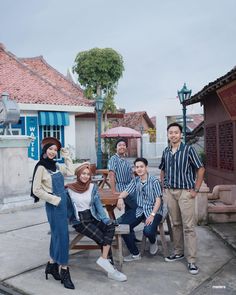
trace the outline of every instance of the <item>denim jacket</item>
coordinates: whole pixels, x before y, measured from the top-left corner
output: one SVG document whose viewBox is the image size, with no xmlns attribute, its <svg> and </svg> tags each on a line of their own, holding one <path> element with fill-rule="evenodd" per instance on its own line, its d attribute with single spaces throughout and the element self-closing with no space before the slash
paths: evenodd
<svg viewBox="0 0 236 295">
<path fill-rule="evenodd" d="M 107 216 L 102 204 L 100 198 L 98 191 L 98 187 L 95 185 L 94 185 L 91 196 L 90 209 L 92 215 L 96 220 L 104 222 L 105 224 L 110 222 L 110 220 Z M 69 223 L 73 225 L 81 223 L 80 222 L 79 217 L 76 211 L 76 207 L 72 200 L 71 199 L 68 192 L 67 193 L 68 197 L 67 208 L 67 214 L 69 221 Z"/>
</svg>

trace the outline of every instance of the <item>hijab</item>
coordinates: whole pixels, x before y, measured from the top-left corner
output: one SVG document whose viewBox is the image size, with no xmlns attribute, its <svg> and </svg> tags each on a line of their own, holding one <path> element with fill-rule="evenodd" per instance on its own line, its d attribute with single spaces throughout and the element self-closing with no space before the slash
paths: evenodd
<svg viewBox="0 0 236 295">
<path fill-rule="evenodd" d="M 81 165 L 82 166 L 77 167 L 75 171 L 75 175 L 77 176 L 77 181 L 73 183 L 68 184 L 65 186 L 75 192 L 80 193 L 82 193 L 88 190 L 91 182 L 91 174 L 90 163 L 88 162 L 86 162 Z M 82 173 L 85 169 L 89 169 L 90 177 L 90 179 L 85 183 L 80 180 L 80 177 Z"/>
<path fill-rule="evenodd" d="M 39 201 L 39 199 L 38 197 L 34 195 L 33 190 L 33 185 L 35 174 L 37 170 L 38 167 L 41 166 L 46 167 L 44 168 L 53 172 L 55 172 L 57 168 L 56 166 L 56 162 L 54 159 L 50 159 L 48 158 L 46 153 L 47 149 L 53 145 L 55 145 L 55 143 L 48 143 L 46 144 L 45 144 L 42 150 L 42 155 L 41 153 L 40 159 L 36 165 L 33 172 L 32 182 L 31 189 L 31 197 L 33 197 L 35 203 Z"/>
</svg>

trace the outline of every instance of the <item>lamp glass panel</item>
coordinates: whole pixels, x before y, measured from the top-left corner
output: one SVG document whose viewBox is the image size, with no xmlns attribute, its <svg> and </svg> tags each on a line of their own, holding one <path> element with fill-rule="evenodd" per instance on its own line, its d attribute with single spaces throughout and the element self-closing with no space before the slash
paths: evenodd
<svg viewBox="0 0 236 295">
<path fill-rule="evenodd" d="M 103 107 L 103 99 L 102 98 L 98 98 L 97 100 L 96 98 L 96 109 L 97 111 L 101 111 Z"/>
</svg>

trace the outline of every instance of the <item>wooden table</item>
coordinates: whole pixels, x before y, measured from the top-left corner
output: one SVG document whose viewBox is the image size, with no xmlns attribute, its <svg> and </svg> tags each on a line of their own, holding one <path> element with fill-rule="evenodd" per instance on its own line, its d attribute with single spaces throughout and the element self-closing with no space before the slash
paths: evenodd
<svg viewBox="0 0 236 295">
<path fill-rule="evenodd" d="M 107 169 L 97 169 L 96 171 L 96 175 L 100 175 L 98 174 L 102 175 L 102 179 L 100 180 L 98 180 L 98 187 L 100 188 L 104 188 L 105 184 L 110 188 L 110 184 L 108 180 L 108 178 L 109 170 Z"/>
<path fill-rule="evenodd" d="M 111 189 L 99 189 L 99 193 L 101 200 L 102 204 L 105 206 L 107 211 L 110 218 L 115 220 L 116 218 L 114 212 L 114 210 L 117 204 L 118 198 L 118 197 L 120 193 L 112 193 Z"/>
<path fill-rule="evenodd" d="M 113 193 L 112 194 L 111 189 L 99 189 L 99 193 L 101 200 L 102 204 L 105 206 L 107 211 L 110 218 L 116 220 L 115 216 L 114 211 L 115 208 L 117 203 L 118 197 L 120 193 Z M 129 225 L 124 224 L 117 226 L 116 225 L 115 234 L 116 240 L 112 243 L 112 247 L 116 248 L 118 252 L 118 258 L 119 266 L 122 267 L 123 259 L 122 238 L 121 239 L 122 234 L 129 234 L 130 230 Z M 98 249 L 101 247 L 96 244 L 78 244 L 83 237 L 85 236 L 81 235 L 83 234 L 77 233 L 76 237 L 71 241 L 70 245 L 70 249 Z"/>
</svg>

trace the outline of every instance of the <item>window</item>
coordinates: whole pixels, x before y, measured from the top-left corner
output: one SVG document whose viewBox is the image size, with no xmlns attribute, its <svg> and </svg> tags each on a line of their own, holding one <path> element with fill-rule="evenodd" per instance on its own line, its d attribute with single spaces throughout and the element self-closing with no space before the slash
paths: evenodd
<svg viewBox="0 0 236 295">
<path fill-rule="evenodd" d="M 209 166 L 213 168 L 217 168 L 217 132 L 216 125 L 211 125 L 213 126 L 206 126 L 205 130 L 206 134 L 206 160 L 207 166 Z"/>
<path fill-rule="evenodd" d="M 220 168 L 224 170 L 233 171 L 234 171 L 234 152 L 233 147 L 234 149 L 233 142 L 234 144 L 233 131 L 233 124 L 231 121 L 227 121 L 219 124 L 219 148 Z"/>
<path fill-rule="evenodd" d="M 48 137 L 54 137 L 58 139 L 61 143 L 63 147 L 64 145 L 64 126 L 58 126 L 52 125 L 54 126 L 42 125 L 44 126 L 39 126 L 40 132 L 40 140 L 41 142 L 43 138 Z M 64 160 L 60 155 L 60 151 L 58 154 L 58 158 L 59 162 L 64 162 Z"/>
<path fill-rule="evenodd" d="M 46 137 L 54 137 L 58 139 L 60 142 L 61 140 L 61 126 L 42 126 L 42 139 Z"/>
</svg>

